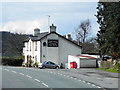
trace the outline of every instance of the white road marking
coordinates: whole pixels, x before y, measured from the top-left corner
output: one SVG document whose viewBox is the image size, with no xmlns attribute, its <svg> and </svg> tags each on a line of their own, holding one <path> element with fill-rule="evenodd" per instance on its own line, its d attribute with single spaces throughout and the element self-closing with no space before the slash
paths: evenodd
<svg viewBox="0 0 120 90">
<path fill-rule="evenodd" d="M 92 86 L 97 86 L 93 84 L 92 84 Z"/>
<path fill-rule="evenodd" d="M 66 76 L 65 74 L 64 76 Z"/>
<path fill-rule="evenodd" d="M 8 71 L 10 70 L 6 69 L 4 70 Z"/>
<path fill-rule="evenodd" d="M 73 78 L 76 80 L 78 78 Z"/>
<path fill-rule="evenodd" d="M 72 78 L 74 77 L 69 77 Z"/>
<path fill-rule="evenodd" d="M 26 77 L 31 78 L 33 78 L 31 76 L 27 75 L 26 76 Z"/>
<path fill-rule="evenodd" d="M 45 86 L 48 87 L 48 85 L 44 83 L 41 83 Z"/>
<path fill-rule="evenodd" d="M 102 88 L 99 86 L 97 86 L 97 88 Z"/>
<path fill-rule="evenodd" d="M 92 84 L 88 82 L 87 84 Z"/>
<path fill-rule="evenodd" d="M 25 75 L 23 73 L 19 73 L 21 75 Z"/>
<path fill-rule="evenodd" d="M 12 71 L 13 73 L 17 73 L 18 72 Z"/>
<path fill-rule="evenodd" d="M 40 82 L 40 80 L 36 79 L 34 79 L 35 81 Z"/>
<path fill-rule="evenodd" d="M 81 82 L 85 83 L 87 82 L 83 81 Z"/>
<path fill-rule="evenodd" d="M 82 80 L 77 80 L 80 81 Z"/>
</svg>

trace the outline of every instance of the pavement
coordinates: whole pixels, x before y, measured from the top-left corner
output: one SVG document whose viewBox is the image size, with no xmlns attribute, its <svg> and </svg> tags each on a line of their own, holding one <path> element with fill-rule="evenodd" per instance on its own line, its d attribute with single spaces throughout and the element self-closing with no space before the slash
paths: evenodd
<svg viewBox="0 0 120 90">
<path fill-rule="evenodd" d="M 118 88 L 118 81 L 120 77 L 119 76 L 117 73 L 112 73 L 101 71 L 99 71 L 95 69 L 89 68 L 91 69 L 86 68 L 76 69 L 43 69 L 35 68 L 17 67 L 3 66 L 0 70 L 2 70 L 2 88 L 44 88 L 48 89 L 53 90 L 57 88 L 65 88 L 74 89 L 72 88 L 81 89 L 79 88 L 93 89 L 93 88 L 97 90 L 99 89 L 103 90 L 108 89 Z"/>
</svg>

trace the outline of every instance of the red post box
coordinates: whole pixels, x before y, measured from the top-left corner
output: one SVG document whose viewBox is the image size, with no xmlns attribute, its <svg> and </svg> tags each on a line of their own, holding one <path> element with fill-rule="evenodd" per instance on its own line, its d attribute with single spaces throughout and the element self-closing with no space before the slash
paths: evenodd
<svg viewBox="0 0 120 90">
<path fill-rule="evenodd" d="M 70 68 L 73 68 L 73 62 L 70 62 Z"/>
<path fill-rule="evenodd" d="M 77 63 L 75 62 L 70 62 L 70 68 L 77 68 Z"/>
<path fill-rule="evenodd" d="M 73 62 L 73 68 L 77 68 L 77 63 L 75 62 Z"/>
</svg>

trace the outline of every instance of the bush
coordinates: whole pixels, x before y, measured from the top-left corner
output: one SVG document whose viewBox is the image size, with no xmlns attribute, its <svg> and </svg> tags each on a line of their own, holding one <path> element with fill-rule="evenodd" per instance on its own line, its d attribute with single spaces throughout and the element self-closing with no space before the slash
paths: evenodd
<svg viewBox="0 0 120 90">
<path fill-rule="evenodd" d="M 33 66 L 32 65 L 33 61 L 31 60 L 28 61 L 29 67 Z"/>
<path fill-rule="evenodd" d="M 15 66 L 22 66 L 22 64 L 24 60 L 20 58 L 13 58 L 3 57 L 1 58 L 2 62 L 2 65 L 6 65 Z"/>
<path fill-rule="evenodd" d="M 112 62 L 106 61 L 101 61 L 100 65 L 102 69 L 103 68 L 108 69 L 112 67 L 112 65 L 113 67 Z"/>
<path fill-rule="evenodd" d="M 113 69 L 117 69 L 115 70 L 120 71 L 120 63 L 118 63 L 114 65 L 113 68 Z"/>
<path fill-rule="evenodd" d="M 36 62 L 32 65 L 35 67 L 38 67 L 38 62 Z"/>
<path fill-rule="evenodd" d="M 28 67 L 29 65 L 29 63 L 25 63 L 25 66 Z"/>
</svg>

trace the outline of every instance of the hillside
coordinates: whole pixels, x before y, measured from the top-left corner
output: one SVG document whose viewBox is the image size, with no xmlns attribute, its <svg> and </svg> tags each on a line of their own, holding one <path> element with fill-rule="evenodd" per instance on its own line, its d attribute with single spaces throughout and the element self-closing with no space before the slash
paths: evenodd
<svg viewBox="0 0 120 90">
<path fill-rule="evenodd" d="M 2 35 L 2 39 L 0 39 L 0 45 L 2 45 L 2 51 L 1 49 L 2 53 L 2 57 L 15 57 L 23 55 L 22 54 L 23 42 L 27 37 L 28 39 L 28 35 L 22 34 L 16 34 L 8 32 L 2 31 L 4 32 L 0 32 L 0 35 Z"/>
</svg>

